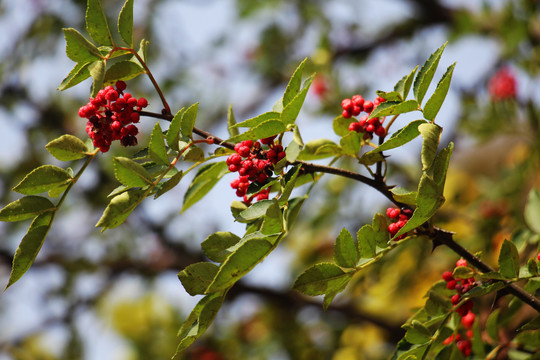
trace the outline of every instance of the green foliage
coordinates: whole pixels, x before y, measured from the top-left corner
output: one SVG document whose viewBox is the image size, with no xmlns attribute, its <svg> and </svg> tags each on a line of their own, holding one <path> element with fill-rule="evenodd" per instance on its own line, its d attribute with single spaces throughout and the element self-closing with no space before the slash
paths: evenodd
<svg viewBox="0 0 540 360">
<path fill-rule="evenodd" d="M 434 120 L 441 107 L 448 92 L 454 68 L 456 64 L 455 63 L 450 66 L 440 80 L 436 89 L 433 94 L 430 98 L 425 104 L 423 113 L 425 118 L 432 121 Z"/>
<path fill-rule="evenodd" d="M 185 195 L 183 203 L 182 211 L 186 210 L 205 196 L 215 185 L 219 180 L 222 177 L 228 172 L 228 168 L 225 162 L 218 162 L 216 163 L 208 164 L 200 168 L 200 169 L 195 176 Z"/>
<path fill-rule="evenodd" d="M 525 221 L 530 229 L 537 233 L 540 233 L 540 194 L 537 189 L 533 189 L 529 192 L 524 214 Z"/>
<path fill-rule="evenodd" d="M 169 165 L 169 162 L 167 154 L 167 150 L 165 145 L 165 141 L 163 136 L 163 132 L 159 124 L 160 123 L 156 123 L 154 127 L 152 132 L 148 150 L 150 158 L 156 163 L 167 166 Z"/>
<path fill-rule="evenodd" d="M 446 43 L 438 49 L 429 57 L 420 69 L 415 78 L 413 88 L 413 92 L 418 104 L 421 104 L 424 97 L 430 85 L 436 70 L 442 54 L 446 46 Z"/>
<path fill-rule="evenodd" d="M 39 215 L 34 219 L 16 251 L 13 259 L 13 263 L 9 281 L 6 287 L 6 289 L 20 279 L 25 274 L 32 264 L 41 248 L 52 223 L 53 216 L 53 212 L 48 212 Z"/>
<path fill-rule="evenodd" d="M 115 172 L 115 176 L 119 182 L 126 186 L 131 187 L 142 187 L 153 183 L 153 178 L 143 166 L 128 158 L 122 157 L 114 157 L 113 160 Z"/>
<path fill-rule="evenodd" d="M 112 198 L 106 209 L 96 225 L 96 227 L 103 227 L 102 231 L 116 227 L 123 223 L 139 203 L 144 199 L 146 192 L 143 190 L 129 190 L 131 191 L 126 191 Z"/>
<path fill-rule="evenodd" d="M 88 0 L 85 19 L 86 19 L 86 27 L 88 32 L 94 41 L 99 44 L 104 45 L 113 46 L 114 43 L 110 31 L 106 17 L 101 4 L 101 0 Z"/>
<path fill-rule="evenodd" d="M 25 195 L 35 195 L 59 187 L 68 183 L 72 180 L 72 176 L 66 171 L 58 167 L 51 165 L 43 165 L 33 170 L 16 186 L 12 190 Z"/>
<path fill-rule="evenodd" d="M 133 46 L 133 6 L 134 0 L 126 0 L 126 1 L 121 10 L 118 19 L 118 31 L 122 38 L 130 48 Z"/>
<path fill-rule="evenodd" d="M 56 210 L 56 208 L 52 202 L 46 198 L 38 196 L 26 196 L 10 203 L 0 210 L 0 221 L 12 222 L 25 220 L 45 213 L 51 212 Z"/>
<path fill-rule="evenodd" d="M 519 269 L 519 256 L 518 251 L 515 245 L 511 242 L 507 240 L 504 240 L 500 252 L 498 261 L 499 265 L 499 272 L 505 277 L 511 279 L 518 277 Z"/>
<path fill-rule="evenodd" d="M 220 267 L 212 263 L 205 262 L 201 262 L 190 265 L 180 272 L 178 273 L 178 277 L 186 291 L 193 296 L 200 294 L 205 294 L 206 290 L 212 282 L 216 275 Z"/>
<path fill-rule="evenodd" d="M 354 268 L 359 260 L 359 254 L 354 240 L 351 234 L 347 229 L 343 228 L 336 240 L 334 250 L 334 260 L 337 265 L 342 267 L 349 268 Z"/>
<path fill-rule="evenodd" d="M 66 134 L 50 142 L 46 145 L 46 149 L 57 159 L 63 161 L 68 161 L 80 159 L 88 155 L 89 151 L 85 143 L 75 136 Z"/>
<path fill-rule="evenodd" d="M 188 108 L 182 115 L 180 125 L 180 130 L 183 135 L 187 137 L 192 138 L 192 134 L 198 110 L 198 103 L 195 103 Z"/>
<path fill-rule="evenodd" d="M 377 117 L 387 116 L 392 115 L 397 115 L 413 111 L 418 110 L 418 105 L 417 101 L 413 100 L 407 100 L 405 101 L 387 101 L 378 105 L 372 112 L 369 116 L 369 119 Z"/>
</svg>

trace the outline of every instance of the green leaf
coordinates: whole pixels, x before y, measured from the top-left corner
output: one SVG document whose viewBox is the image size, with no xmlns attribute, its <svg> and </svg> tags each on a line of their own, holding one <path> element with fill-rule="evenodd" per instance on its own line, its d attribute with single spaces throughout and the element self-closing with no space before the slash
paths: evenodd
<svg viewBox="0 0 540 360">
<path fill-rule="evenodd" d="M 341 148 L 337 144 L 330 140 L 326 139 L 318 139 L 306 142 L 304 146 L 298 157 L 299 160 L 309 161 L 310 160 L 316 160 L 339 155 Z"/>
<path fill-rule="evenodd" d="M 527 266 L 527 270 L 530 275 L 533 276 L 538 276 L 538 266 L 537 262 L 533 259 L 529 259 L 526 266 Z"/>
<path fill-rule="evenodd" d="M 221 266 L 217 274 L 208 288 L 207 293 L 222 291 L 230 287 L 243 276 L 249 272 L 252 268 L 266 257 L 270 253 L 274 246 L 268 241 L 260 239 L 254 239 L 243 243 L 228 256 Z"/>
<path fill-rule="evenodd" d="M 540 316 L 536 316 L 531 320 L 523 325 L 518 329 L 518 332 L 532 330 L 539 330 L 540 328 Z M 497 339 L 494 340 L 497 341 Z"/>
<path fill-rule="evenodd" d="M 7 284 L 6 289 L 12 285 L 24 275 L 33 263 L 42 246 L 51 224 L 52 220 L 52 212 L 48 212 L 40 215 L 35 218 L 29 228 L 22 240 L 14 255 L 12 268 L 8 284 Z"/>
<path fill-rule="evenodd" d="M 229 107 L 227 116 L 227 120 L 228 130 L 230 137 L 233 137 L 238 135 L 239 134 L 239 130 L 235 127 L 236 123 L 236 119 L 234 115 L 232 103 Z"/>
<path fill-rule="evenodd" d="M 85 80 L 90 77 L 89 66 L 91 61 L 87 62 L 78 62 L 75 66 L 66 77 L 59 86 L 56 90 L 62 91 L 74 86 Z"/>
<path fill-rule="evenodd" d="M 540 194 L 537 190 L 533 188 L 529 193 L 525 207 L 524 214 L 524 218 L 527 225 L 532 230 L 536 233 L 540 233 Z"/>
<path fill-rule="evenodd" d="M 246 209 L 239 213 L 239 217 L 245 221 L 251 222 L 252 221 L 262 217 L 265 215 L 269 207 L 273 205 L 273 200 L 262 200 L 253 204 Z"/>
<path fill-rule="evenodd" d="M 433 94 L 430 98 L 426 103 L 424 107 L 423 113 L 425 118 L 432 121 L 434 120 L 442 105 L 447 95 L 451 80 L 454 68 L 456 64 L 456 62 L 450 66 L 440 80 L 436 89 Z"/>
<path fill-rule="evenodd" d="M 281 113 L 281 118 L 282 122 L 286 125 L 294 124 L 303 105 L 306 96 L 310 86 L 314 78 L 315 74 L 313 74 L 305 81 L 302 90 L 298 92 L 294 98 L 284 107 Z"/>
<path fill-rule="evenodd" d="M 447 171 L 449 164 L 450 158 L 452 154 L 454 145 L 451 141 L 448 146 L 439 152 L 436 157 L 434 161 L 432 169 L 433 171 L 433 179 L 439 188 L 439 192 L 442 196 L 443 192 L 446 178 Z"/>
<path fill-rule="evenodd" d="M 201 243 L 201 247 L 203 251 L 209 259 L 216 262 L 221 263 L 229 256 L 231 252 L 227 250 L 240 242 L 241 238 L 234 234 L 230 232 L 217 232 L 210 235 Z"/>
<path fill-rule="evenodd" d="M 486 323 L 486 331 L 489 336 L 496 342 L 498 341 L 498 318 L 500 310 L 501 309 L 495 309 L 489 316 Z"/>
<path fill-rule="evenodd" d="M 485 358 L 484 341 L 482 338 L 482 330 L 481 332 L 479 321 L 475 321 L 473 324 L 473 329 L 472 327 L 473 332 L 472 341 L 472 350 L 474 354 L 480 358 L 486 359 Z"/>
<path fill-rule="evenodd" d="M 44 165 L 35 169 L 24 177 L 25 178 L 16 186 L 12 190 L 25 195 L 35 195 L 52 189 L 70 182 L 72 179 L 71 175 L 63 169 L 52 165 Z"/>
<path fill-rule="evenodd" d="M 197 115 L 198 111 L 198 103 L 191 105 L 182 115 L 180 129 L 182 134 L 187 137 L 192 138 L 192 134 Z"/>
<path fill-rule="evenodd" d="M 182 326 L 179 331 L 178 335 L 181 339 L 176 352 L 172 359 L 176 360 L 180 360 L 181 352 L 191 345 L 191 344 L 203 334 L 212 323 L 223 303 L 225 295 L 224 293 L 215 293 L 206 296 L 200 300 Z"/>
<path fill-rule="evenodd" d="M 498 291 L 506 287 L 507 286 L 504 282 L 500 281 L 497 281 L 499 282 L 481 284 L 481 285 L 477 286 L 470 290 L 467 294 L 468 297 L 473 298 L 479 297 L 494 292 Z"/>
<path fill-rule="evenodd" d="M 87 147 L 84 142 L 75 136 L 66 134 L 58 138 L 51 141 L 45 146 L 48 151 L 52 155 L 57 159 L 63 161 L 67 161 L 76 160 L 87 156 L 89 151 Z"/>
<path fill-rule="evenodd" d="M 346 135 L 350 132 L 348 128 L 349 128 L 350 123 L 356 121 L 354 118 L 351 118 L 347 119 L 340 115 L 340 116 L 334 118 L 332 126 L 335 133 L 336 134 L 341 137 Z"/>
<path fill-rule="evenodd" d="M 126 0 L 119 14 L 118 21 L 118 30 L 120 35 L 129 47 L 133 47 L 133 0 Z"/>
<path fill-rule="evenodd" d="M 396 187 L 389 190 L 393 193 L 393 197 L 396 201 L 412 206 L 416 206 L 416 200 L 417 192 L 408 190 L 400 187 Z"/>
<path fill-rule="evenodd" d="M 453 275 L 455 279 L 466 279 L 470 278 L 474 276 L 474 273 L 472 269 L 468 267 L 462 266 L 458 266 L 460 267 L 456 267 L 453 272 Z"/>
<path fill-rule="evenodd" d="M 431 218 L 444 202 L 444 197 L 442 196 L 440 187 L 426 174 L 424 174 L 420 181 L 416 200 L 417 206 L 413 213 L 412 217 L 407 222 L 403 228 L 402 228 L 395 234 L 394 239 L 405 233 L 418 227 Z"/>
<path fill-rule="evenodd" d="M 290 231 L 295 222 L 304 202 L 308 196 L 302 196 L 304 197 L 299 197 L 289 200 L 288 205 L 284 212 L 284 216 L 287 230 Z"/>
<path fill-rule="evenodd" d="M 235 127 L 237 132 L 238 132 L 238 127 L 247 127 L 251 128 L 255 127 L 264 122 L 268 120 L 280 120 L 280 113 L 273 111 L 269 111 L 271 112 L 266 112 L 257 116 L 243 121 L 234 125 L 234 129 Z"/>
<path fill-rule="evenodd" d="M 86 15 L 86 27 L 88 32 L 94 41 L 100 45 L 105 45 L 112 46 L 114 45 L 113 41 L 105 14 L 102 7 L 100 0 L 88 0 L 87 4 Z"/>
<path fill-rule="evenodd" d="M 419 126 L 428 123 L 424 120 L 415 120 L 408 124 L 400 130 L 392 134 L 390 138 L 373 150 L 364 154 L 362 158 L 366 157 L 370 157 L 376 153 L 395 148 L 399 147 L 411 141 L 417 137 L 420 133 Z"/>
<path fill-rule="evenodd" d="M 297 278 L 293 286 L 294 289 L 306 295 L 314 296 L 318 295 L 322 295 L 332 291 L 333 289 L 342 287 L 344 281 L 348 281 L 353 274 L 344 272 L 341 268 L 334 264 L 330 263 L 319 263 L 308 268 Z"/>
<path fill-rule="evenodd" d="M 200 148 L 196 146 L 190 146 L 183 154 L 182 156 L 185 161 L 195 162 L 199 162 L 203 160 L 204 160 L 204 151 Z"/>
<path fill-rule="evenodd" d="M 105 72 L 104 85 L 110 85 L 114 84 L 117 80 L 129 80 L 136 77 L 141 74 L 145 73 L 144 69 L 141 66 L 134 62 L 129 60 L 126 60 L 115 63 Z"/>
<path fill-rule="evenodd" d="M 377 90 L 376 93 L 377 95 L 387 101 L 403 102 L 403 99 L 400 93 L 396 91 L 387 92 L 379 90 Z"/>
<path fill-rule="evenodd" d="M 357 156 L 361 146 L 360 138 L 360 134 L 354 131 L 351 131 L 340 139 L 340 145 L 342 149 L 344 154 L 355 157 Z"/>
<path fill-rule="evenodd" d="M 104 232 L 104 230 L 117 227 L 125 221 L 129 215 L 135 208 L 145 197 L 145 190 L 133 190 L 124 192 L 112 198 L 106 209 L 96 225 L 96 227 L 102 227 Z"/>
<path fill-rule="evenodd" d="M 300 165 L 296 165 L 288 171 L 285 177 L 286 181 L 285 187 L 283 188 L 282 193 L 279 199 L 279 205 L 282 206 L 286 204 L 295 186 L 301 166 Z"/>
<path fill-rule="evenodd" d="M 26 196 L 10 203 L 0 210 L 0 221 L 12 222 L 19 221 L 57 210 L 55 206 L 51 201 L 46 198 L 38 196 Z"/>
<path fill-rule="evenodd" d="M 283 216 L 278 202 L 276 199 L 272 199 L 272 204 L 267 210 L 265 214 L 261 228 L 261 232 L 266 235 L 269 235 L 279 233 L 283 231 Z"/>
<path fill-rule="evenodd" d="M 412 324 L 407 326 L 407 331 L 405 335 L 405 339 L 412 344 L 424 344 L 431 340 L 431 336 L 430 331 L 423 325 L 419 321 L 413 320 Z"/>
<path fill-rule="evenodd" d="M 301 147 L 305 146 L 304 145 L 304 143 L 300 133 L 299 127 L 295 125 L 293 128 L 293 140 Z"/>
<path fill-rule="evenodd" d="M 164 140 L 162 130 L 158 122 L 156 122 L 151 135 L 149 146 L 149 153 L 150 157 L 155 163 L 160 164 L 165 166 L 169 166 L 169 163 L 167 155 L 167 151 Z"/>
<path fill-rule="evenodd" d="M 405 76 L 397 82 L 393 90 L 401 94 L 403 100 L 405 100 L 408 94 L 413 82 L 414 78 L 414 76 L 418 68 L 418 64 L 409 74 Z"/>
<path fill-rule="evenodd" d="M 159 197 L 165 193 L 176 187 L 182 178 L 184 174 L 183 171 L 180 171 L 174 175 L 169 179 L 165 182 L 163 184 L 155 195 L 154 198 L 155 199 Z"/>
<path fill-rule="evenodd" d="M 138 55 L 142 58 L 145 63 L 147 62 L 147 46 L 149 45 L 149 41 L 145 40 L 146 39 L 141 39 L 139 47 L 139 49 L 137 52 Z"/>
<path fill-rule="evenodd" d="M 415 97 L 419 104 L 421 104 L 426 92 L 427 92 L 436 70 L 441 56 L 447 43 L 446 43 L 435 51 L 426 61 L 421 68 L 416 77 L 414 83 L 413 88 L 413 92 Z"/>
<path fill-rule="evenodd" d="M 279 120 L 266 120 L 255 127 L 250 129 L 247 131 L 231 138 L 227 141 L 235 143 L 245 140 L 255 140 L 265 138 L 279 134 L 285 132 L 286 128 L 284 124 Z"/>
<path fill-rule="evenodd" d="M 380 248 L 385 248 L 388 246 L 388 242 L 390 238 L 388 231 L 388 224 L 385 216 L 381 214 L 376 213 L 372 221 L 372 225 L 371 226 L 374 231 L 372 235 L 375 239 L 375 244 Z"/>
<path fill-rule="evenodd" d="M 206 290 L 218 272 L 219 268 L 216 264 L 205 262 L 198 262 L 200 263 L 195 263 L 188 266 L 177 275 L 184 288 L 189 294 L 193 296 L 205 293 Z"/>
<path fill-rule="evenodd" d="M 376 243 L 377 245 L 376 236 L 377 236 L 372 226 L 370 225 L 365 225 L 359 229 L 357 233 L 358 249 L 361 258 L 364 258 L 368 259 L 374 257 L 376 253 Z"/>
<path fill-rule="evenodd" d="M 501 247 L 498 260 L 499 268 L 499 272 L 504 276 L 509 279 L 517 278 L 519 271 L 519 254 L 515 244 L 510 241 L 505 239 Z"/>
<path fill-rule="evenodd" d="M 201 167 L 189 187 L 185 195 L 182 210 L 182 212 L 186 210 L 205 196 L 223 176 L 229 172 L 226 162 L 216 162 Z"/>
<path fill-rule="evenodd" d="M 153 178 L 143 166 L 128 158 L 122 157 L 113 157 L 114 170 L 115 176 L 118 181 L 124 185 L 131 187 L 141 187 L 153 184 Z"/>
<path fill-rule="evenodd" d="M 93 61 L 101 59 L 103 57 L 99 50 L 95 45 L 90 42 L 81 34 L 75 29 L 71 28 L 64 28 L 63 30 L 66 43 L 66 53 L 69 58 L 73 61 L 79 63 L 86 64 Z"/>
<path fill-rule="evenodd" d="M 307 58 L 300 63 L 294 72 L 288 84 L 284 94 L 282 103 L 284 108 L 290 103 L 292 102 L 299 92 L 302 82 L 302 75 L 303 71 Z"/>
<path fill-rule="evenodd" d="M 418 110 L 418 103 L 414 100 L 407 100 L 402 102 L 396 101 L 387 101 L 380 104 L 375 108 L 369 116 L 368 119 L 372 119 L 372 118 L 392 115 L 396 115 L 410 112 Z"/>
<path fill-rule="evenodd" d="M 344 277 L 339 280 L 341 281 L 334 281 L 331 283 L 331 287 L 328 288 L 325 294 L 323 302 L 323 309 L 326 311 L 337 294 L 338 294 L 344 290 L 350 281 L 352 277 L 352 275 Z"/>
<path fill-rule="evenodd" d="M 349 231 L 345 228 L 343 228 L 340 233 L 336 240 L 334 248 L 334 260 L 336 264 L 342 267 L 349 268 L 354 268 L 359 260 L 359 256 L 357 246 L 352 236 Z"/>
<path fill-rule="evenodd" d="M 293 163 L 298 157 L 302 149 L 301 146 L 297 142 L 293 140 L 289 144 L 285 150 L 286 156 L 286 158 L 289 163 Z"/>
<path fill-rule="evenodd" d="M 419 124 L 418 128 L 423 138 L 423 142 L 421 154 L 422 164 L 422 170 L 427 171 L 431 166 L 436 156 L 442 128 L 435 124 L 429 123 Z"/>
<path fill-rule="evenodd" d="M 180 137 L 180 133 L 181 121 L 185 108 L 181 108 L 175 115 L 172 119 L 166 134 L 166 138 L 168 146 L 173 149 L 177 151 L 179 150 L 178 142 Z"/>
<path fill-rule="evenodd" d="M 100 60 L 94 62 L 89 65 L 89 70 L 91 77 L 92 75 L 93 81 L 91 91 L 91 97 L 95 97 L 99 91 L 99 90 L 103 88 L 103 84 L 105 75 L 105 70 L 106 66 L 104 60 Z"/>
</svg>

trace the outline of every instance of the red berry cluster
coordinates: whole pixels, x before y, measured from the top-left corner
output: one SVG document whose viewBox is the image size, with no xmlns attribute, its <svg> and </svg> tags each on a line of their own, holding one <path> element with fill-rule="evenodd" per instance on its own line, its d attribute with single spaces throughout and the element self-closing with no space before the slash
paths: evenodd
<svg viewBox="0 0 540 360">
<path fill-rule="evenodd" d="M 392 237 L 403 227 L 410 218 L 413 213 L 411 209 L 387 208 L 386 215 L 391 219 L 398 220 L 393 222 L 388 225 L 388 230 Z M 395 239 L 396 241 L 401 239 L 405 236 L 401 234 L 401 236 Z"/>
<path fill-rule="evenodd" d="M 80 117 L 88 119 L 86 130 L 94 145 L 104 152 L 109 150 L 112 141 L 119 140 L 123 146 L 133 146 L 137 145 L 137 140 L 135 136 L 138 134 L 138 128 L 131 123 L 138 123 L 140 116 L 139 112 L 148 105 L 147 100 L 142 97 L 138 99 L 134 98 L 130 93 L 124 92 L 126 88 L 126 83 L 122 81 L 117 81 L 115 87 L 109 86 L 100 90 L 95 98 L 91 98 L 88 104 L 80 108 L 78 112 Z"/>
<path fill-rule="evenodd" d="M 453 335 L 446 339 L 443 343 L 447 345 L 455 341 L 458 348 L 464 356 L 469 356 L 472 350 L 471 345 L 471 339 L 473 335 L 472 329 L 476 316 L 472 311 L 473 303 L 470 299 L 454 310 L 461 316 L 461 323 L 465 329 L 467 329 L 465 338 L 458 334 Z M 463 294 L 469 291 L 475 284 L 474 277 L 463 279 L 454 279 L 452 272 L 448 271 L 445 271 L 442 276 L 443 280 L 447 282 L 447 289 L 456 290 L 456 294 L 451 297 L 451 301 L 454 307 L 455 307 L 461 302 Z M 456 267 L 467 267 L 468 265 L 465 259 L 461 259 L 456 262 Z"/>
<path fill-rule="evenodd" d="M 488 90 L 494 100 L 498 101 L 501 100 L 515 98 L 516 94 L 517 83 L 514 75 L 509 68 L 502 68 L 493 75 L 488 84 Z"/>
<path fill-rule="evenodd" d="M 240 177 L 231 182 L 231 187 L 236 190 L 236 196 L 243 197 L 245 202 L 250 203 L 252 199 L 256 197 L 257 201 L 259 200 L 268 199 L 269 189 L 264 189 L 249 198 L 246 195 L 248 187 L 252 182 L 263 183 L 271 176 L 274 166 L 277 162 L 285 157 L 285 153 L 282 146 L 278 144 L 274 144 L 275 135 L 255 142 L 251 140 L 243 141 L 236 144 L 234 148 L 236 152 L 228 157 L 226 161 L 230 172 L 238 172 Z M 268 149 L 264 150 L 261 145 L 268 145 Z"/>
<path fill-rule="evenodd" d="M 360 119 L 349 124 L 349 131 L 363 132 L 366 138 L 372 138 L 374 133 L 379 136 L 386 136 L 386 131 L 382 124 L 381 120 L 377 117 L 368 120 L 369 114 L 381 103 L 386 100 L 381 97 L 377 97 L 373 102 L 365 99 L 360 95 L 355 95 L 350 98 L 342 99 L 341 105 L 343 109 L 342 116 L 347 119 L 353 116 L 358 116 L 362 111 L 367 113 L 368 115 L 361 116 Z"/>
</svg>

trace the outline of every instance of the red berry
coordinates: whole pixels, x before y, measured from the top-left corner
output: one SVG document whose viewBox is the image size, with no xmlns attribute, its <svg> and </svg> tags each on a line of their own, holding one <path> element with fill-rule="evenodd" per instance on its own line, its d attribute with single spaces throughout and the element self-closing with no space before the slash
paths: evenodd
<svg viewBox="0 0 540 360">
<path fill-rule="evenodd" d="M 356 106 L 353 106 L 352 114 L 355 116 L 359 115 L 362 110 L 362 108 L 355 105 Z"/>
<path fill-rule="evenodd" d="M 375 129 L 375 127 L 371 124 L 370 124 L 366 126 L 366 132 L 372 133 Z"/>
<path fill-rule="evenodd" d="M 118 91 L 122 91 L 126 89 L 127 86 L 125 82 L 120 80 L 116 82 L 115 86 Z"/>
<path fill-rule="evenodd" d="M 476 317 L 474 313 L 470 311 L 466 313 L 466 315 L 462 317 L 461 322 L 464 327 L 468 329 L 472 328 L 473 325 Z"/>
<path fill-rule="evenodd" d="M 375 134 L 378 136 L 382 137 L 386 135 L 386 131 L 384 127 L 380 126 L 375 129 Z"/>
<path fill-rule="evenodd" d="M 469 356 L 472 350 L 472 346 L 471 341 L 467 340 L 462 340 L 457 342 L 457 346 L 460 351 L 463 355 L 468 356 Z"/>
<path fill-rule="evenodd" d="M 140 114 L 138 112 L 134 112 L 130 114 L 130 120 L 134 123 L 138 123 L 140 119 Z"/>
<path fill-rule="evenodd" d="M 447 288 L 452 290 L 456 288 L 457 282 L 456 280 L 451 280 L 447 282 Z"/>
<path fill-rule="evenodd" d="M 230 172 L 235 172 L 239 170 L 238 166 L 234 164 L 230 164 L 228 168 Z"/>
<path fill-rule="evenodd" d="M 343 99 L 341 103 L 342 109 L 351 112 L 352 110 L 354 105 L 351 99 L 345 98 L 347 99 Z"/>
<path fill-rule="evenodd" d="M 537 256 L 537 260 L 540 261 L 540 251 Z"/>
<path fill-rule="evenodd" d="M 269 144 L 273 143 L 273 142 L 277 135 L 273 136 L 266 138 L 260 140 L 262 144 L 268 145 Z"/>
<path fill-rule="evenodd" d="M 452 335 L 450 336 L 443 341 L 444 346 L 445 345 L 448 345 L 453 342 L 454 339 L 454 335 Z"/>
<path fill-rule="evenodd" d="M 113 101 L 117 100 L 119 96 L 117 91 L 111 87 L 106 93 L 105 95 L 105 99 L 110 100 L 108 101 Z"/>
<path fill-rule="evenodd" d="M 148 106 L 148 102 L 145 98 L 141 97 L 142 98 L 139 98 L 137 102 L 137 106 L 138 106 L 142 108 L 144 108 Z"/>
<path fill-rule="evenodd" d="M 343 110 L 342 112 L 342 116 L 343 118 L 347 118 L 347 119 L 352 117 L 352 112 L 348 110 Z"/>
<path fill-rule="evenodd" d="M 127 99 L 127 106 L 131 107 L 132 108 L 136 106 L 138 102 L 136 98 L 131 97 L 131 95 L 130 94 L 124 94 L 124 99 Z M 129 95 L 129 98 L 128 96 Z"/>
<path fill-rule="evenodd" d="M 126 128 L 126 129 L 129 134 L 134 136 L 138 134 L 138 128 L 134 125 L 128 125 Z"/>
<path fill-rule="evenodd" d="M 358 107 L 362 108 L 364 104 L 364 98 L 360 95 L 353 95 L 351 99 L 354 105 Z"/>
<path fill-rule="evenodd" d="M 370 113 L 373 111 L 374 106 L 373 102 L 372 102 L 368 100 L 364 102 L 363 108 L 365 112 Z"/>
<path fill-rule="evenodd" d="M 351 131 L 360 132 L 362 128 L 359 122 L 353 122 L 349 124 L 348 130 Z"/>
<path fill-rule="evenodd" d="M 470 330 L 467 330 L 466 334 L 468 338 L 472 338 L 474 334 L 472 329 L 468 329 Z"/>
<path fill-rule="evenodd" d="M 451 297 L 451 302 L 454 306 L 457 305 L 460 301 L 461 300 L 461 296 L 458 294 L 456 294 Z"/>
<path fill-rule="evenodd" d="M 465 259 L 461 259 L 456 262 L 456 267 L 467 267 L 468 265 L 466 260 Z"/>
</svg>

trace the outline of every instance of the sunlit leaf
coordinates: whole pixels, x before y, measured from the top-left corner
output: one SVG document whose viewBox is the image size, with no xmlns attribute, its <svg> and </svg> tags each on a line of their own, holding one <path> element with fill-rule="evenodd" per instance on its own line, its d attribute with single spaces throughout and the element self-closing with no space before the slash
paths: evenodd
<svg viewBox="0 0 540 360">
<path fill-rule="evenodd" d="M 25 195 L 33 195 L 48 191 L 52 189 L 65 184 L 72 180 L 71 175 L 65 170 L 52 165 L 44 165 L 35 169 L 24 177 L 25 178 L 16 186 L 12 190 Z"/>
<path fill-rule="evenodd" d="M 32 196 L 26 196 L 10 203 L 0 210 L 0 221 L 12 222 L 19 221 L 57 210 L 55 206 L 49 199 L 43 197 L 30 195 Z"/>
</svg>

